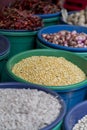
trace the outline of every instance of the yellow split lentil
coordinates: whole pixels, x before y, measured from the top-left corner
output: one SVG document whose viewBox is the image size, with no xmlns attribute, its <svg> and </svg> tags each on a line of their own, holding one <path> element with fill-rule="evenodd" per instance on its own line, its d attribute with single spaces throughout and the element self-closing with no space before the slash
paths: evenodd
<svg viewBox="0 0 87 130">
<path fill-rule="evenodd" d="M 48 56 L 34 56 L 30 57 L 23 59 L 14 65 L 12 69 L 12 72 L 19 77 L 27 81 L 38 84 L 49 86 L 56 86 L 69 85 L 77 83 L 82 81 L 86 79 L 86 76 L 84 72 L 76 65 L 75 65 L 71 62 L 62 57 Z"/>
</svg>

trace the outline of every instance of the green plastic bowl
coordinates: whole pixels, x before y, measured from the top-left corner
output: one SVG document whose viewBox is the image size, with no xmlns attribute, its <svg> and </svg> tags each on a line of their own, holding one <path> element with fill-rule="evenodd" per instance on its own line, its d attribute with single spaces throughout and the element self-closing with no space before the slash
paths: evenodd
<svg viewBox="0 0 87 130">
<path fill-rule="evenodd" d="M 27 31 L 10 31 L 0 30 L 0 34 L 4 35 L 5 36 L 9 39 L 11 47 L 9 57 L 12 57 L 14 55 L 24 51 L 34 49 L 36 45 L 35 41 L 36 39 L 37 31 L 29 31 L 31 32 Z"/>
<path fill-rule="evenodd" d="M 64 121 L 59 122 L 61 123 L 57 123 L 59 124 L 55 126 L 52 130 L 62 130 L 62 122 Z"/>
<path fill-rule="evenodd" d="M 44 44 L 39 40 L 38 39 L 37 37 L 36 39 L 36 48 L 39 49 L 55 49 L 53 48 L 52 48 L 48 46 L 47 46 Z"/>
<path fill-rule="evenodd" d="M 38 40 L 38 37 L 36 40 L 36 48 L 39 49 L 54 49 L 56 48 L 52 48 L 44 44 Z M 87 59 L 87 52 L 72 52 L 75 53 L 84 58 Z M 58 50 L 60 49 L 55 49 Z"/>
<path fill-rule="evenodd" d="M 36 14 L 43 19 L 44 26 L 48 26 L 55 25 L 59 23 L 61 18 L 61 12 L 62 11 L 51 14 Z"/>
<path fill-rule="evenodd" d="M 87 73 L 87 60 L 71 52 L 61 50 L 51 49 L 37 49 L 35 50 L 27 51 L 16 55 L 11 58 L 7 63 L 7 71 L 9 79 L 10 82 L 15 81 L 22 82 L 26 82 L 30 84 L 34 84 L 32 83 L 31 83 L 22 79 L 23 78 L 20 78 L 13 73 L 12 72 L 12 67 L 18 62 L 25 58 L 33 56 L 52 56 L 61 57 L 61 56 L 65 58 L 75 64 L 82 69 L 85 73 L 86 75 Z M 85 100 L 86 93 L 87 87 L 87 80 L 85 80 L 83 81 L 72 85 L 60 86 L 46 86 L 40 85 L 40 86 L 48 88 L 55 91 L 61 95 L 65 101 L 66 102 L 67 110 L 69 110 L 78 103 L 84 100 Z M 38 83 L 37 85 L 39 86 Z"/>
<path fill-rule="evenodd" d="M 55 25 L 59 23 L 60 19 L 60 15 L 58 16 L 53 18 L 49 18 L 43 19 L 44 24 L 45 28 L 47 26 Z"/>
</svg>

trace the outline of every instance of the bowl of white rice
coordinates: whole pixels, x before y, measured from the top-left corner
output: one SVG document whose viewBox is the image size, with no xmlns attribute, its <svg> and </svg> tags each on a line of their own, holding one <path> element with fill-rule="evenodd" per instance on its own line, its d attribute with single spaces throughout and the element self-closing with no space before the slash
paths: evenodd
<svg viewBox="0 0 87 130">
<path fill-rule="evenodd" d="M 51 130 L 58 129 L 60 130 L 64 116 L 66 112 L 66 107 L 64 102 L 62 98 L 56 93 L 52 91 L 45 88 L 42 88 L 35 85 L 31 85 L 24 83 L 19 83 L 13 82 L 11 83 L 1 83 L 0 86 L 0 130 L 25 130 Z"/>
</svg>

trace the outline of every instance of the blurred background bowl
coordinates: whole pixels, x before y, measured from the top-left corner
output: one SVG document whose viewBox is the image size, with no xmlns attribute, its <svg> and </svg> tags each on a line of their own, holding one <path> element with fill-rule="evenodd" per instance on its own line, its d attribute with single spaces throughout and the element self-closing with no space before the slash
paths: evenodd
<svg viewBox="0 0 87 130">
<path fill-rule="evenodd" d="M 36 37 L 38 30 L 34 31 L 26 31 L 22 30 L 24 31 L 17 30 L 19 31 L 6 30 L 0 29 L 0 34 L 3 35 L 9 39 L 11 47 L 9 57 L 12 57 L 14 55 L 24 51 L 34 49 L 36 45 L 36 41 L 35 43 Z"/>
<path fill-rule="evenodd" d="M 79 120 L 86 115 L 87 115 L 87 101 L 83 101 L 85 102 L 82 102 L 78 104 L 69 111 L 65 118 L 64 123 L 64 130 L 72 130 L 72 129 L 74 126 L 78 121 Z"/>
<path fill-rule="evenodd" d="M 0 35 L 0 81 L 1 81 L 3 76 L 5 76 L 5 72 L 4 69 L 5 71 L 5 66 L 9 56 L 10 50 L 10 43 L 8 39 L 4 36 Z"/>
</svg>

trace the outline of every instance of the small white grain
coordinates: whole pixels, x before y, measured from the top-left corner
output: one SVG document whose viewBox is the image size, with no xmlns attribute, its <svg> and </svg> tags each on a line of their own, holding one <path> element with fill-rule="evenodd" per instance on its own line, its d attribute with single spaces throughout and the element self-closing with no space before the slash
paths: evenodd
<svg viewBox="0 0 87 130">
<path fill-rule="evenodd" d="M 35 90 L 37 89 L 32 90 L 28 89 L 0 89 L 0 130 L 37 130 L 42 128 L 53 122 L 57 117 L 60 113 L 60 111 L 62 107 L 58 99 L 49 94 L 45 93 L 46 92 Z"/>
</svg>

